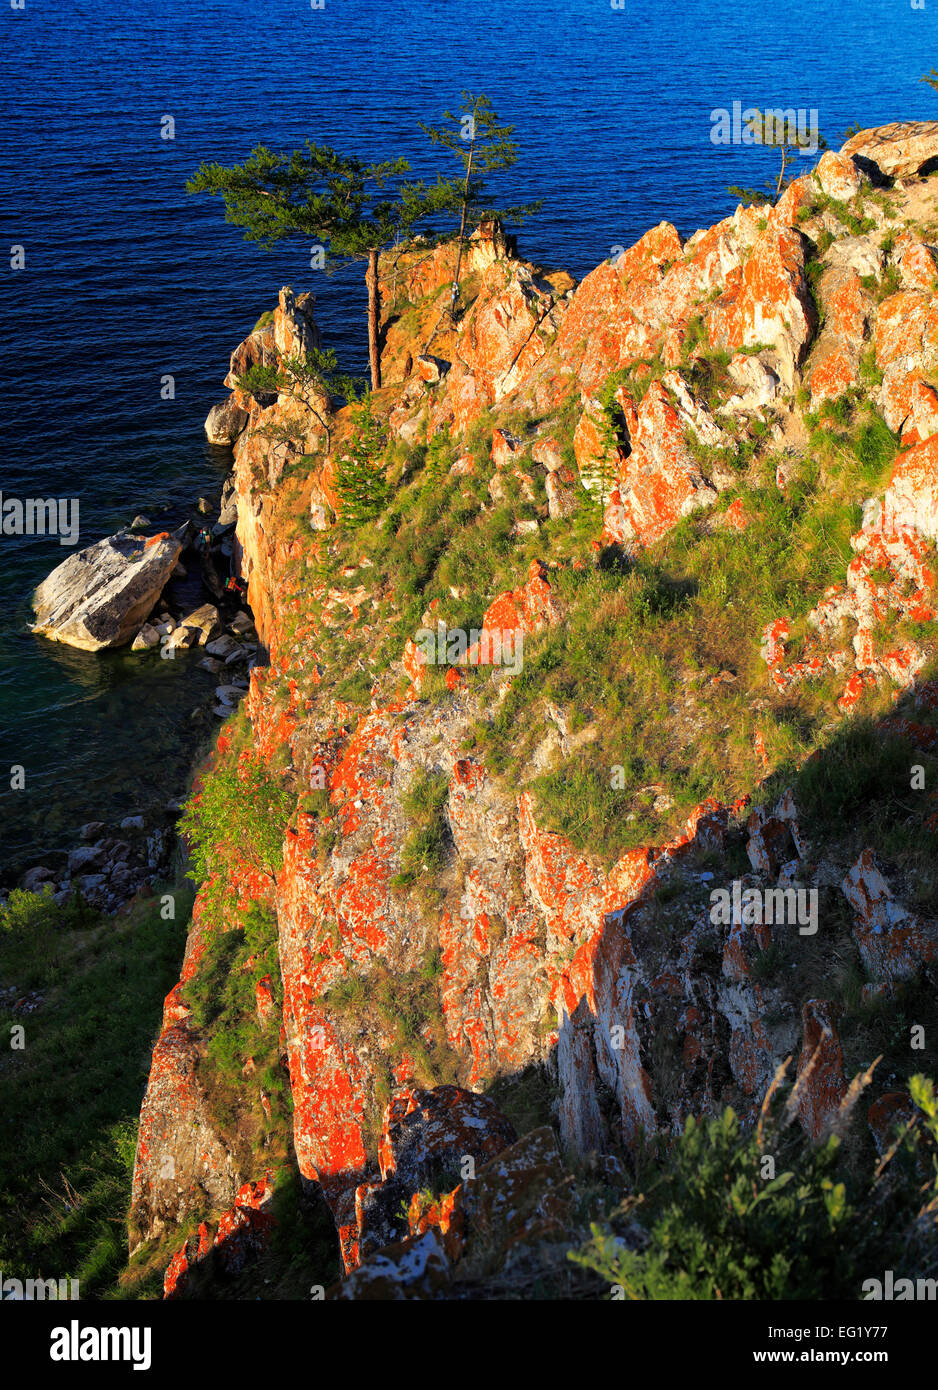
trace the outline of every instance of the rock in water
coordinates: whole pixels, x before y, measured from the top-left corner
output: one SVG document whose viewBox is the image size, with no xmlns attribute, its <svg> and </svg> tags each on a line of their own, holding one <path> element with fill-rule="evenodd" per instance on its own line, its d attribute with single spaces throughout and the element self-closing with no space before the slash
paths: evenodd
<svg viewBox="0 0 938 1390">
<path fill-rule="evenodd" d="M 248 412 L 239 406 L 233 399 L 230 398 L 213 406 L 205 420 L 205 432 L 209 443 L 220 446 L 230 446 L 238 437 L 245 427 L 249 418 Z"/>
<path fill-rule="evenodd" d="M 35 591 L 33 605 L 36 616 L 33 630 L 50 638 L 88 651 L 120 646 L 130 641 L 152 610 L 181 553 L 183 531 L 172 534 L 165 532 L 146 540 L 122 531 L 70 556 L 50 574 Z"/>
<path fill-rule="evenodd" d="M 145 623 L 135 637 L 131 646 L 131 651 L 147 650 L 160 644 L 160 634 L 158 629 L 149 623 Z"/>
<path fill-rule="evenodd" d="M 203 646 L 209 641 L 221 633 L 221 622 L 218 610 L 213 605 L 205 603 L 180 620 L 180 626 L 198 631 L 198 645 Z"/>
<path fill-rule="evenodd" d="M 225 660 L 229 657 L 242 652 L 241 646 L 230 636 L 226 634 L 208 642 L 206 646 L 206 651 L 209 656 L 215 657 Z"/>
</svg>

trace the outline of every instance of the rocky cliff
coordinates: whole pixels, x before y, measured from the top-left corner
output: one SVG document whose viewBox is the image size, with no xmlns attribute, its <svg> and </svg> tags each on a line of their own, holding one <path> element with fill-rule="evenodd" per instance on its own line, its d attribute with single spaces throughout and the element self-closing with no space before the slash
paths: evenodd
<svg viewBox="0 0 938 1390">
<path fill-rule="evenodd" d="M 201 881 L 179 986 L 168 996 L 141 1118 L 134 1182 L 131 1253 L 165 1259 L 167 1297 L 221 1288 L 239 1297 L 278 1283 L 277 1234 L 319 1202 L 317 1287 L 336 1297 L 501 1297 L 532 1289 L 600 1297 L 609 1285 L 567 1260 L 611 1202 L 635 1192 L 653 1154 L 661 1163 L 689 1119 L 736 1111 L 745 1134 L 760 1130 L 778 1093 L 812 1144 L 858 1120 L 857 1154 L 888 1148 L 892 1120 L 909 1112 L 908 1077 L 933 1065 L 938 893 L 934 875 L 935 552 L 938 535 L 938 183 L 926 173 L 938 150 L 935 131 L 888 127 L 789 184 L 778 204 L 745 208 L 687 239 L 665 222 L 581 281 L 522 261 L 496 227 L 479 228 L 464 255 L 460 319 L 447 315 L 454 246 L 412 246 L 382 260 L 383 383 L 365 435 L 361 408 L 287 390 L 255 397 L 237 384 L 251 364 L 277 362 L 318 343 L 311 298 L 282 291 L 276 311 L 231 356 L 230 397 L 212 410 L 206 430 L 234 448 L 238 559 L 268 664 L 253 669 L 249 693 L 197 780 L 186 824 Z M 345 524 L 342 464 L 365 437 L 388 503 L 360 528 Z M 277 1216 L 276 1195 L 301 1180 Z"/>
</svg>

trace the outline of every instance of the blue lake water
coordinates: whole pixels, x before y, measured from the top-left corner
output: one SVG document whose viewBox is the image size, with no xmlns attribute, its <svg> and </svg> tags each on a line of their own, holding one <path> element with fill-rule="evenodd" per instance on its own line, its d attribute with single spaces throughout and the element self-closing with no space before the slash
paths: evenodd
<svg viewBox="0 0 938 1390">
<path fill-rule="evenodd" d="M 817 109 L 820 131 L 835 148 L 848 125 L 938 116 L 938 95 L 917 79 L 938 60 L 938 0 L 916 10 L 908 0 L 791 0 L 782 8 L 751 0 L 720 7 L 703 0 L 502 0 L 331 0 L 317 10 L 306 0 L 121 0 L 28 0 L 15 11 L 4 0 L 0 12 L 0 415 L 0 489 L 6 496 L 79 498 L 82 544 L 93 542 L 144 511 L 159 526 L 183 520 L 196 497 L 221 483 L 226 456 L 205 446 L 201 423 L 222 389 L 229 353 L 286 284 L 316 292 L 323 336 L 349 369 L 364 370 L 364 286 L 359 267 L 328 276 L 309 269 L 309 250 L 301 245 L 266 254 L 224 224 L 218 203 L 185 195 L 184 180 L 203 158 L 234 161 L 260 142 L 289 149 L 309 138 L 370 159 L 406 155 L 420 174 L 432 175 L 441 158 L 418 129 L 458 105 L 462 89 L 487 92 L 503 120 L 515 123 L 522 158 L 495 189 L 502 201 L 544 200 L 543 212 L 521 232 L 521 254 L 579 275 L 665 217 L 686 235 L 733 210 L 727 184 L 763 184 L 777 166 L 769 150 L 716 147 L 710 140 L 712 110 L 749 105 Z M 70 845 L 82 820 L 112 818 L 180 791 L 195 747 L 210 726 L 201 710 L 213 680 L 190 660 L 86 655 L 36 639 L 26 631 L 31 589 L 68 552 L 53 538 L 0 538 L 0 869 Z M 10 793 L 6 768 L 25 767 L 27 789 Z M 26 268 L 8 269 L 14 245 L 25 247 Z M 161 380 L 173 376 L 176 397 L 161 400 Z M 174 139 L 160 138 L 166 115 L 174 118 Z"/>
</svg>

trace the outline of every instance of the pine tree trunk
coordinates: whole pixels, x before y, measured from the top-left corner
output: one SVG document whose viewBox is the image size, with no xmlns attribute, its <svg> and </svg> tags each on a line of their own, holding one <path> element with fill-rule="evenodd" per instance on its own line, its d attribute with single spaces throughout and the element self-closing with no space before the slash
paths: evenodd
<svg viewBox="0 0 938 1390">
<path fill-rule="evenodd" d="M 473 126 L 473 137 L 471 142 L 467 164 L 462 203 L 460 228 L 458 236 L 456 264 L 451 294 L 451 312 L 455 311 L 459 295 L 459 282 L 467 216 L 471 173 L 474 155 L 475 132 Z"/>
<path fill-rule="evenodd" d="M 368 292 L 368 330 L 370 365 L 372 389 L 377 390 L 381 385 L 379 337 L 380 304 L 378 278 L 378 249 L 371 249 L 369 253 L 366 280 Z"/>
</svg>

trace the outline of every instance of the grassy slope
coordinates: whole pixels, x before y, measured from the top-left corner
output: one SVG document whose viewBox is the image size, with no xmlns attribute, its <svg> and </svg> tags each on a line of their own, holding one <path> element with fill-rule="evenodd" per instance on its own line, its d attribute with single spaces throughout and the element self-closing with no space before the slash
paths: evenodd
<svg viewBox="0 0 938 1390">
<path fill-rule="evenodd" d="M 75 921 L 50 905 L 26 905 L 17 893 L 0 913 L 0 981 L 42 993 L 41 1008 L 26 1016 L 0 1009 L 0 1037 L 5 1041 L 0 1070 L 0 1266 L 7 1277 L 79 1278 L 82 1297 L 107 1295 L 126 1261 L 126 1224 L 139 1110 L 148 1075 L 151 1047 L 158 1031 L 163 997 L 175 982 L 188 922 L 192 894 L 176 886 L 176 920 L 162 920 L 160 896 L 138 902 L 124 917 Z M 25 1026 L 25 1048 L 7 1051 L 12 1026 Z"/>
</svg>

